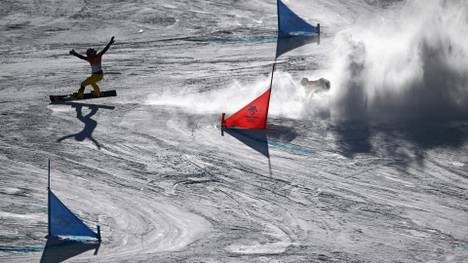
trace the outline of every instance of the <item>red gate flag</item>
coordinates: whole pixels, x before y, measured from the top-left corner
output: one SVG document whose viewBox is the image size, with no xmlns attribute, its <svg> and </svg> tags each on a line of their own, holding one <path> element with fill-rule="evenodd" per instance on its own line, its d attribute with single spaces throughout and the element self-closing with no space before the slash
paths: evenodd
<svg viewBox="0 0 468 263">
<path fill-rule="evenodd" d="M 268 112 L 271 90 L 271 87 L 269 89 L 257 98 L 235 113 L 226 119 L 222 118 L 222 126 L 225 127 L 239 128 L 252 129 L 264 129 L 266 128 Z"/>
</svg>

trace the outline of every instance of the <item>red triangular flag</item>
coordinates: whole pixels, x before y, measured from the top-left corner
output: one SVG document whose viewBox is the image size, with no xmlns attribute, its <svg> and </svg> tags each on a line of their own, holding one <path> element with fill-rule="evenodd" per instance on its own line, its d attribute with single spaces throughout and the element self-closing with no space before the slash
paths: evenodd
<svg viewBox="0 0 468 263">
<path fill-rule="evenodd" d="M 232 115 L 228 118 L 223 121 L 223 127 L 230 127 L 252 129 L 265 129 L 266 127 L 268 112 L 271 91 L 271 87 L 267 91 L 247 105 L 237 112 Z"/>
</svg>

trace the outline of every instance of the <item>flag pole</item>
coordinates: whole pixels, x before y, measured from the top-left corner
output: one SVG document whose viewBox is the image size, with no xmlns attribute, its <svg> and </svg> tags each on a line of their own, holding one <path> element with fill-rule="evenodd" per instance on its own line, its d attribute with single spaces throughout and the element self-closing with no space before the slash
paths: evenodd
<svg viewBox="0 0 468 263">
<path fill-rule="evenodd" d="M 50 190 L 50 158 L 48 161 L 48 190 Z"/>
<path fill-rule="evenodd" d="M 51 182 L 50 175 L 50 159 L 48 159 L 48 193 L 48 238 L 52 237 L 51 236 L 51 226 L 50 228 L 51 222 L 51 217 L 50 202 L 51 204 L 50 195 L 51 195 L 50 191 L 50 180 Z"/>
<path fill-rule="evenodd" d="M 272 87 L 275 69 L 277 61 L 278 53 L 278 42 L 280 41 L 279 37 L 280 39 L 279 33 L 280 35 L 280 26 L 279 3 L 280 0 L 277 0 L 277 40 L 277 44 L 275 50 L 275 57 L 274 62 L 272 67 L 270 83 L 269 87 L 270 97 L 268 101 L 267 108 L 267 115 L 269 111 L 269 106 L 271 98 Z M 267 128 L 266 125 L 265 123 L 265 128 Z"/>
</svg>

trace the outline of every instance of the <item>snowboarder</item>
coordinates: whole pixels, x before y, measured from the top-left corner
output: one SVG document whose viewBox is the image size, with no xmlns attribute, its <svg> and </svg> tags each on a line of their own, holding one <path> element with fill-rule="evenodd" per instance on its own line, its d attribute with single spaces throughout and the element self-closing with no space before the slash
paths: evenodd
<svg viewBox="0 0 468 263">
<path fill-rule="evenodd" d="M 79 58 L 87 61 L 90 63 L 92 72 L 91 76 L 89 77 L 81 83 L 80 88 L 78 92 L 72 95 L 78 99 L 84 99 L 84 91 L 86 86 L 91 85 L 93 88 L 92 96 L 96 97 L 100 97 L 101 93 L 98 85 L 97 84 L 103 77 L 103 72 L 101 67 L 101 63 L 102 57 L 114 42 L 114 35 L 110 41 L 105 47 L 102 51 L 98 52 L 92 48 L 87 49 L 86 53 L 86 57 L 78 53 L 72 49 L 68 54 L 73 55 Z"/>
<path fill-rule="evenodd" d="M 330 81 L 324 78 L 321 78 L 317 80 L 310 80 L 307 78 L 303 78 L 300 83 L 303 86 L 310 92 L 310 95 L 330 90 Z"/>
</svg>

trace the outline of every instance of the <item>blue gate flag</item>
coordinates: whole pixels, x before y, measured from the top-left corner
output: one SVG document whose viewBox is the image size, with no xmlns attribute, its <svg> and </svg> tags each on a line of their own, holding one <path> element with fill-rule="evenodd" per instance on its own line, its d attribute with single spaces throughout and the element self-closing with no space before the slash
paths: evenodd
<svg viewBox="0 0 468 263">
<path fill-rule="evenodd" d="M 61 236 L 91 237 L 98 238 L 98 235 L 94 232 L 86 225 L 74 214 L 63 204 L 51 190 L 49 190 L 49 226 L 50 230 L 49 234 L 56 237 Z"/>
<path fill-rule="evenodd" d="M 276 54 L 276 58 L 289 51 L 312 42 L 319 42 L 320 36 L 320 26 L 319 24 L 315 27 L 311 25 L 297 15 L 290 9 L 280 0 L 277 0 L 278 16 L 278 34 Z"/>
<path fill-rule="evenodd" d="M 280 0 L 277 0 L 278 6 L 278 34 L 280 38 L 288 37 L 292 36 L 305 35 L 319 34 L 319 27 L 314 27 L 304 20 L 297 15 L 290 9 Z"/>
</svg>

